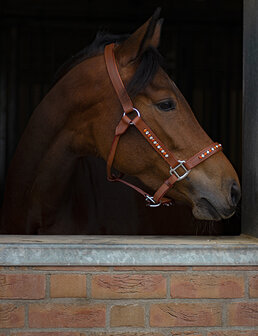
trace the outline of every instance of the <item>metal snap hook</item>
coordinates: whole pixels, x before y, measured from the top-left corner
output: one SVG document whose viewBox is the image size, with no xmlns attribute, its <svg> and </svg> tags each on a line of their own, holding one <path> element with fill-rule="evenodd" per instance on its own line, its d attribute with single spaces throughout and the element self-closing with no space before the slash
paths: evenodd
<svg viewBox="0 0 258 336">
<path fill-rule="evenodd" d="M 152 196 L 150 196 L 146 194 L 145 197 L 146 197 L 145 200 L 147 203 L 146 205 L 149 207 L 158 207 L 162 204 L 160 203 L 156 203 Z"/>
</svg>

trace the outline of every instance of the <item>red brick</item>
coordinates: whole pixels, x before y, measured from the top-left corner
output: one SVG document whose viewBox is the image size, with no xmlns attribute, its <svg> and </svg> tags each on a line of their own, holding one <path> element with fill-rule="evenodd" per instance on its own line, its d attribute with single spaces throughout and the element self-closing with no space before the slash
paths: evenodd
<svg viewBox="0 0 258 336">
<path fill-rule="evenodd" d="M 8 269 L 10 271 L 22 271 L 29 270 L 29 267 L 25 266 L 8 266 L 10 267 L 6 268 L 6 270 Z"/>
<path fill-rule="evenodd" d="M 183 266 L 118 266 L 113 268 L 116 271 L 163 271 L 161 272 L 170 271 L 183 271 L 187 270 L 187 267 Z"/>
<path fill-rule="evenodd" d="M 11 333 L 10 336 L 83 336 L 86 335 L 79 332 L 13 332 L 15 333 Z"/>
<path fill-rule="evenodd" d="M 249 282 L 249 293 L 250 297 L 254 298 L 258 298 L 258 275 L 257 275 L 250 277 Z"/>
<path fill-rule="evenodd" d="M 258 336 L 258 331 L 252 330 L 225 330 L 227 331 L 223 330 L 225 331 L 213 331 L 208 333 L 207 336 Z"/>
<path fill-rule="evenodd" d="M 25 311 L 23 306 L 17 306 L 13 304 L 0 304 L 0 321 L 1 323 L 0 327 L 3 328 L 16 328 L 23 327 L 24 325 Z"/>
<path fill-rule="evenodd" d="M 258 302 L 235 302 L 237 303 L 232 303 L 229 305 L 228 312 L 228 325 L 235 326 L 257 326 L 258 324 Z"/>
<path fill-rule="evenodd" d="M 92 298 L 100 298 L 102 299 L 111 298 L 162 298 L 166 297 L 166 278 L 161 275 L 145 274 L 117 274 L 113 275 L 107 274 L 100 275 L 93 275 L 92 280 Z"/>
<path fill-rule="evenodd" d="M 150 325 L 153 327 L 162 327 L 185 326 L 217 326 L 221 325 L 221 306 L 218 304 L 196 303 L 169 303 L 167 304 L 164 303 L 160 304 L 152 304 L 150 311 Z"/>
<path fill-rule="evenodd" d="M 50 278 L 50 296 L 53 297 L 57 298 L 64 297 L 62 298 L 69 297 L 86 297 L 86 275 L 78 274 L 53 274 Z"/>
<path fill-rule="evenodd" d="M 203 334 L 199 332 L 189 331 L 172 331 L 171 334 L 171 336 L 203 336 Z"/>
<path fill-rule="evenodd" d="M 89 305 L 56 304 L 34 304 L 29 306 L 29 326 L 32 328 L 64 328 L 69 327 L 73 328 L 100 327 L 105 327 L 105 319 L 106 309 L 104 305 Z"/>
<path fill-rule="evenodd" d="M 118 306 L 114 306 L 111 308 L 110 317 L 110 326 L 113 327 L 124 327 L 122 326 L 131 327 L 144 327 L 144 309 L 142 306 L 136 305 L 126 305 L 124 306 L 120 305 L 116 305 Z"/>
<path fill-rule="evenodd" d="M 201 274 L 182 274 L 178 275 L 171 275 L 171 296 L 174 298 L 237 298 L 244 297 L 244 277 L 236 275 L 231 275 Z"/>
<path fill-rule="evenodd" d="M 45 275 L 27 274 L 0 274 L 0 299 L 40 299 L 45 297 Z"/>
</svg>

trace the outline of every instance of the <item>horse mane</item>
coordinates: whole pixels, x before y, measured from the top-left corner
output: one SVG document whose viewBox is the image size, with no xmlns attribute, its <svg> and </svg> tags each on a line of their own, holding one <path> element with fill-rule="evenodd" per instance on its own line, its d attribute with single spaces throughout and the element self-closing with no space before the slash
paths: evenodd
<svg viewBox="0 0 258 336">
<path fill-rule="evenodd" d="M 121 35 L 115 35 L 101 31 L 97 33 L 96 37 L 92 43 L 73 56 L 62 65 L 57 71 L 50 87 L 51 88 L 70 70 L 75 66 L 87 59 L 95 56 L 104 52 L 105 46 L 111 43 L 116 43 L 118 44 L 124 41 L 129 35 L 125 34 Z M 140 92 L 150 83 L 157 71 L 158 67 L 162 65 L 163 61 L 161 56 L 157 49 L 152 47 L 148 47 L 141 56 L 137 69 L 133 77 L 126 87 L 128 94 L 132 97 L 136 95 Z"/>
</svg>

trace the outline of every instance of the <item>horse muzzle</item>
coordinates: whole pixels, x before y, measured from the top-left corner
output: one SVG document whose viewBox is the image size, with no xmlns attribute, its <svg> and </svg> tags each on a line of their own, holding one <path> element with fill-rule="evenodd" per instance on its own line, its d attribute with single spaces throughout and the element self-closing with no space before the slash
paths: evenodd
<svg viewBox="0 0 258 336">
<path fill-rule="evenodd" d="M 218 193 L 210 192 L 207 190 L 203 193 L 201 192 L 198 198 L 193 200 L 193 207 L 192 211 L 195 218 L 202 220 L 213 220 L 218 221 L 222 219 L 227 219 L 234 215 L 238 204 L 241 197 L 241 190 L 240 186 L 237 181 L 234 180 L 229 183 L 229 187 L 226 187 L 227 192 L 222 195 Z"/>
</svg>

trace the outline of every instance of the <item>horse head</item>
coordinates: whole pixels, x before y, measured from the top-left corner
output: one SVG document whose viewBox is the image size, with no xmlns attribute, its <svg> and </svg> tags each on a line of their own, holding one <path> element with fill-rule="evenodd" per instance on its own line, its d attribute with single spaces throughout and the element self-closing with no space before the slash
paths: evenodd
<svg viewBox="0 0 258 336">
<path fill-rule="evenodd" d="M 159 18 L 159 10 L 142 26 L 122 42 L 116 43 L 114 53 L 121 78 L 135 106 L 140 112 L 143 119 L 174 154 L 178 159 L 185 160 L 213 142 L 199 124 L 185 99 L 180 91 L 161 66 L 160 57 L 157 48 L 159 44 L 162 22 Z M 187 203 L 191 206 L 194 216 L 199 219 L 212 220 L 218 220 L 232 216 L 240 198 L 240 186 L 236 172 L 229 161 L 221 151 L 195 167 L 185 179 L 177 183 L 168 191 L 167 195 L 174 199 Z M 88 59 L 87 76 L 94 79 L 93 86 L 96 95 L 95 101 L 86 112 L 92 116 L 91 133 L 92 145 L 95 151 L 107 160 L 116 127 L 122 115 L 121 106 L 108 76 L 103 54 L 93 57 L 95 64 L 90 65 L 92 59 Z M 169 172 L 169 167 L 153 149 L 136 129 L 132 127 L 122 136 L 117 149 L 114 161 L 114 167 L 124 173 L 135 176 L 151 189 L 156 190 L 167 179 Z M 77 145 L 82 145 L 82 141 L 76 141 Z"/>
</svg>

